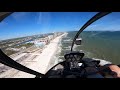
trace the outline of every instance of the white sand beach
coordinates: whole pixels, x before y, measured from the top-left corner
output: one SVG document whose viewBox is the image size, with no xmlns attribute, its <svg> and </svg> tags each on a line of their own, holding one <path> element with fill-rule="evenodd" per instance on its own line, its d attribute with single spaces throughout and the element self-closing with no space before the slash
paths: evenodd
<svg viewBox="0 0 120 90">
<path fill-rule="evenodd" d="M 67 34 L 68 33 L 65 33 L 57 37 L 50 42 L 50 44 L 48 44 L 44 50 L 38 55 L 38 53 L 34 59 L 30 59 L 30 56 L 29 59 L 22 61 L 21 64 L 25 65 L 25 66 L 30 68 L 31 69 L 41 73 L 44 74 L 46 73 L 48 69 L 48 65 L 49 65 L 51 60 L 56 53 L 59 41 L 60 41 L 63 36 Z M 34 75 L 33 75 L 20 71 L 13 69 L 11 69 L 7 71 L 2 75 L 0 75 L 1 79 L 2 78 L 4 77 L 5 78 L 33 78 L 36 76 Z M 37 53 L 32 53 L 32 55 L 36 54 Z"/>
</svg>

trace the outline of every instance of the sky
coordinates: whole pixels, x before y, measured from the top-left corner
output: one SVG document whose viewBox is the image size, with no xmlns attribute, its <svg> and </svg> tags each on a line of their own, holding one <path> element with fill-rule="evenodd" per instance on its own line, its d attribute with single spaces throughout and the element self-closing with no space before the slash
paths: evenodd
<svg viewBox="0 0 120 90">
<path fill-rule="evenodd" d="M 15 12 L 6 18 L 1 22 L 0 23 L 0 40 L 6 39 L 19 37 L 33 35 L 45 33 L 56 32 L 63 31 L 61 32 L 70 31 L 79 30 L 82 26 L 83 25 L 91 18 L 96 14 L 99 12 Z M 113 12 L 103 17 L 92 24 L 85 29 L 85 31 L 120 31 L 120 12 Z"/>
</svg>

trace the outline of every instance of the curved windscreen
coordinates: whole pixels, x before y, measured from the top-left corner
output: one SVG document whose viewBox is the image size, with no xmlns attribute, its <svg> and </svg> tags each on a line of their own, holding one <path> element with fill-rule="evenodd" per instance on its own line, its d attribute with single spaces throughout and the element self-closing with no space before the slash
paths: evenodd
<svg viewBox="0 0 120 90">
<path fill-rule="evenodd" d="M 14 60 L 30 68 L 40 72 L 44 73 L 50 68 L 57 63 L 64 60 L 64 54 L 70 51 L 71 46 L 72 42 L 73 39 L 78 30 L 91 18 L 99 12 L 14 12 L 0 23 L 0 48 L 3 52 Z M 119 57 L 120 49 L 120 24 L 119 26 L 120 20 L 120 13 L 118 12 L 114 12 L 108 15 L 107 15 L 89 26 L 83 31 L 79 37 L 80 38 L 82 39 L 81 45 L 75 45 L 73 48 L 74 50 L 83 52 L 85 53 L 85 57 L 101 59 L 109 61 L 116 64 L 120 64 L 120 55 Z M 22 77 L 21 75 L 25 76 L 29 76 L 25 73 L 19 72 L 16 73 L 16 70 L 13 69 L 2 64 L 0 64 L 0 77 Z M 31 74 L 30 77 L 32 77 Z"/>
</svg>

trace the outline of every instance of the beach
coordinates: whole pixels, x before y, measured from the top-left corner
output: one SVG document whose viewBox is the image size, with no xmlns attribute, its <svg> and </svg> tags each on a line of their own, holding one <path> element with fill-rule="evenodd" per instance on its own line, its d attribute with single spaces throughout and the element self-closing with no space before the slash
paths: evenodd
<svg viewBox="0 0 120 90">
<path fill-rule="evenodd" d="M 31 69 L 41 73 L 44 74 L 47 72 L 50 67 L 52 67 L 52 65 L 50 65 L 52 59 L 53 62 L 53 58 L 56 53 L 57 49 L 58 49 L 58 45 L 63 36 L 64 36 L 68 33 L 65 33 L 57 37 L 50 42 L 50 44 L 46 45 L 46 46 L 42 52 L 43 53 L 37 54 L 35 53 L 37 52 L 32 53 L 31 56 L 27 59 L 21 62 L 21 64 L 22 64 Z M 1 75 L 0 76 L 2 78 L 33 78 L 36 76 L 34 75 L 33 75 L 20 71 L 13 69 L 11 69 L 7 71 Z M 29 58 L 32 57 L 32 55 L 36 55 L 36 57 L 34 57 L 34 59 Z"/>
</svg>

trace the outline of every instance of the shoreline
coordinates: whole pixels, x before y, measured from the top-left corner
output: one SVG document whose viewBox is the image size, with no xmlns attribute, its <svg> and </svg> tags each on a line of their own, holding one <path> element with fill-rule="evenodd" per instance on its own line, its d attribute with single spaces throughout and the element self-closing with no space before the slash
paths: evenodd
<svg viewBox="0 0 120 90">
<path fill-rule="evenodd" d="M 42 53 L 37 56 L 34 60 L 30 60 L 28 61 L 26 60 L 21 62 L 21 64 L 22 64 L 31 69 L 41 73 L 44 74 L 45 74 L 48 69 L 48 67 L 51 62 L 51 61 L 56 53 L 57 50 L 59 46 L 58 47 L 60 40 L 61 42 L 62 37 L 68 33 L 65 33 L 57 37 L 50 42 L 51 43 L 47 45 L 42 52 Z M 17 70 L 12 68 L 12 69 L 9 70 L 4 73 L 2 74 L 4 75 L 0 75 L 1 78 L 33 78 L 36 76 L 31 74 L 30 74 L 20 71 Z"/>
<path fill-rule="evenodd" d="M 55 65 L 59 62 L 59 55 L 62 49 L 61 44 L 61 42 L 62 38 L 66 36 L 68 34 L 66 33 L 63 35 L 62 36 L 59 40 L 57 44 L 57 46 L 53 56 L 52 57 L 46 70 L 46 72 Z"/>
</svg>

